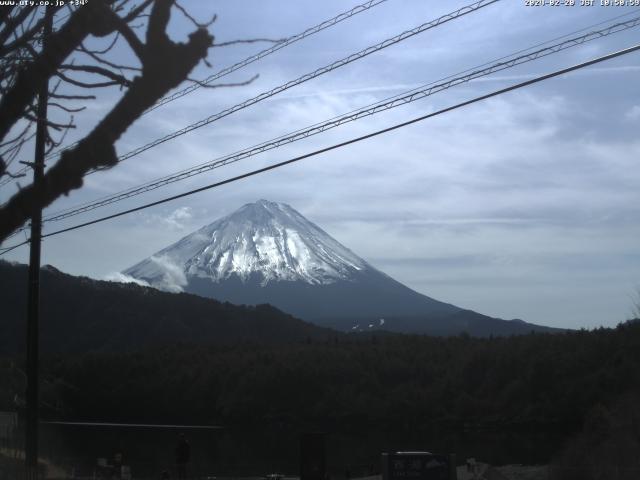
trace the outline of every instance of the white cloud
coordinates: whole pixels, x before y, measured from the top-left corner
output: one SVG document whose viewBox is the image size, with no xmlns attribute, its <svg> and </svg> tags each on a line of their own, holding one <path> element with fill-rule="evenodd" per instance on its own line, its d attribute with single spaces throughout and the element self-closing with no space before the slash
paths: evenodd
<svg viewBox="0 0 640 480">
<path fill-rule="evenodd" d="M 164 271 L 164 273 L 161 280 L 154 282 L 154 287 L 166 291 L 174 293 L 178 293 L 183 291 L 183 287 L 187 285 L 187 280 L 184 272 L 180 266 L 176 264 L 167 256 L 153 256 L 149 259 Z"/>
<path fill-rule="evenodd" d="M 172 228 L 179 230 L 183 229 L 185 227 L 185 223 L 188 223 L 193 217 L 193 212 L 191 208 L 186 206 L 175 209 L 170 215 L 163 219 L 166 224 Z"/>
<path fill-rule="evenodd" d="M 181 232 L 192 227 L 191 223 L 194 218 L 194 208 L 187 206 L 182 206 L 168 213 L 158 213 L 148 214 L 143 212 L 142 217 L 145 223 L 155 228 L 160 228 L 176 232 Z"/>
<path fill-rule="evenodd" d="M 640 105 L 636 105 L 627 111 L 625 117 L 631 120 L 636 120 L 640 119 Z"/>
<path fill-rule="evenodd" d="M 146 281 L 135 278 L 120 272 L 113 272 L 104 276 L 104 280 L 109 281 L 121 283 L 134 283 L 141 286 L 146 286 L 146 287 L 150 286 Z"/>
</svg>

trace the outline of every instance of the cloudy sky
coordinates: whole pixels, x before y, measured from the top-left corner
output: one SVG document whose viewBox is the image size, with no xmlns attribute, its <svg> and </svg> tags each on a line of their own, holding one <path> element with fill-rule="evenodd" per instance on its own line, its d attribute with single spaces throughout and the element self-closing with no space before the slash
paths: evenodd
<svg viewBox="0 0 640 480">
<path fill-rule="evenodd" d="M 613 326 L 629 317 L 640 281 L 640 53 L 635 53 L 443 115 L 293 165 L 111 221 L 47 239 L 43 245 L 43 260 L 66 272 L 101 278 L 126 268 L 203 225 L 261 198 L 287 203 L 378 268 L 421 293 L 493 316 L 563 327 Z M 101 197 L 236 151 L 582 29 L 593 30 L 640 14 L 626 7 L 526 6 L 524 0 L 503 0 L 477 12 L 421 34 L 137 156 L 112 170 L 88 176 L 84 188 L 53 204 L 45 214 Z M 470 3 L 456 1 L 391 0 L 225 77 L 224 82 L 243 82 L 258 73 L 260 77 L 245 87 L 199 90 L 141 118 L 116 145 L 120 154 L 376 43 Z M 46 225 L 47 232 L 188 190 L 398 123 L 581 61 L 634 45 L 638 38 L 638 27 L 428 97 L 240 162 L 66 221 Z M 289 37 L 356 5 L 359 1 L 276 1 L 206 2 L 191 0 L 182 3 L 198 19 L 219 15 L 211 30 L 218 43 L 238 39 Z M 211 68 L 200 66 L 193 76 L 201 79 L 268 46 L 262 43 L 210 49 Z M 77 118 L 80 127 L 69 136 L 69 142 L 87 132 L 122 93 L 108 89 Z M 183 39 L 193 27 L 174 10 L 171 27 L 173 38 Z M 5 257 L 26 263 L 26 246 Z M 0 193 L 0 201 L 6 200 L 16 187 L 9 184 Z M 131 57 L 124 47 L 114 54 L 119 61 Z"/>
</svg>

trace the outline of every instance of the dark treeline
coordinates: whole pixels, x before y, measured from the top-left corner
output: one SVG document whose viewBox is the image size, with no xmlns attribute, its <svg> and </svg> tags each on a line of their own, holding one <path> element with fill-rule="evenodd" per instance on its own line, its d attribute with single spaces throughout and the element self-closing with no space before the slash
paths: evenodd
<svg viewBox="0 0 640 480">
<path fill-rule="evenodd" d="M 102 281 L 68 275 L 48 266 L 41 269 L 40 324 L 41 349 L 45 352 L 80 353 L 90 351 L 136 351 L 146 347 L 182 342 L 207 344 L 234 343 L 240 341 L 258 341 L 266 343 L 286 343 L 309 337 L 324 337 L 332 331 L 299 320 L 269 305 L 249 306 L 238 306 L 184 293 L 174 294 L 132 284 Z M 27 267 L 0 261 L 0 303 L 2 310 L 0 324 L 0 355 L 17 355 L 25 349 L 27 290 Z"/>
<path fill-rule="evenodd" d="M 640 388 L 640 323 L 631 321 L 613 329 L 481 339 L 464 335 L 447 338 L 393 335 L 331 337 L 278 345 L 246 343 L 233 346 L 208 346 L 188 344 L 152 348 L 132 353 L 92 353 L 48 356 L 43 363 L 43 399 L 50 407 L 46 413 L 51 419 L 148 422 L 175 422 L 231 425 L 252 424 L 339 426 L 374 424 L 392 427 L 537 428 L 578 428 L 594 405 L 605 405 Z"/>
</svg>

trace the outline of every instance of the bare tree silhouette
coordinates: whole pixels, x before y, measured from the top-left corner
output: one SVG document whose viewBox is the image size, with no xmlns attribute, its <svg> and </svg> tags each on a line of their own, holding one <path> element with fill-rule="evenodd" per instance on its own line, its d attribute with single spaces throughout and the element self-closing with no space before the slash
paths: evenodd
<svg viewBox="0 0 640 480">
<path fill-rule="evenodd" d="M 206 62 L 208 50 L 213 44 L 213 37 L 207 29 L 216 18 L 207 23 L 199 23 L 181 6 L 173 0 L 144 0 L 135 5 L 131 0 L 92 0 L 80 6 L 69 8 L 63 24 L 43 40 L 46 17 L 55 13 L 53 7 L 23 6 L 8 6 L 0 8 L 0 164 L 0 179 L 10 181 L 8 168 L 34 134 L 37 121 L 37 99 L 40 86 L 49 79 L 49 106 L 67 114 L 68 122 L 55 122 L 46 118 L 48 152 L 61 144 L 67 131 L 74 127 L 73 114 L 85 108 L 83 104 L 96 98 L 92 94 L 61 94 L 60 87 L 65 85 L 83 89 L 118 87 L 124 92 L 120 99 L 86 136 L 62 152 L 56 163 L 47 170 L 41 183 L 22 188 L 0 207 L 0 243 L 30 218 L 34 207 L 44 208 L 59 197 L 81 187 L 84 175 L 91 170 L 111 168 L 118 162 L 114 143 L 144 112 L 172 89 L 188 79 L 190 72 L 202 61 Z M 195 25 L 185 44 L 171 41 L 166 31 L 173 7 L 184 15 Z M 119 43 L 126 44 L 136 57 L 138 65 L 121 65 L 109 59 L 107 54 Z M 109 46 L 101 50 L 89 48 L 87 43 L 91 37 L 105 38 L 114 36 Z M 146 28 L 143 40 L 135 31 Z"/>
</svg>

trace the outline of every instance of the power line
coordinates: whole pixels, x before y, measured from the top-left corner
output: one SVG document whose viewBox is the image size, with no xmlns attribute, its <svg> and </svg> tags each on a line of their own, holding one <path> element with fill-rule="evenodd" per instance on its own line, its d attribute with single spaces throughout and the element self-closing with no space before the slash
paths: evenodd
<svg viewBox="0 0 640 480">
<path fill-rule="evenodd" d="M 180 129 L 128 152 L 118 158 L 118 164 L 140 154 L 152 148 L 221 119 L 289 89 L 318 77 L 388 47 L 431 29 L 495 3 L 502 0 L 479 0 L 456 10 L 385 40 L 304 75 L 249 99 Z M 100 170 L 92 170 L 85 175 L 93 173 Z"/>
<path fill-rule="evenodd" d="M 495 3 L 502 0 L 479 0 L 429 22 L 424 23 L 412 29 L 403 32 L 395 36 L 320 68 L 258 95 L 254 97 L 171 133 L 126 153 L 117 159 L 119 163 L 138 155 L 156 146 L 195 130 L 280 93 L 293 87 L 301 84 L 353 62 L 426 31 Z"/>
<path fill-rule="evenodd" d="M 575 37 L 529 53 L 512 58 L 504 57 L 498 62 L 486 67 L 466 70 L 464 75 L 450 76 L 443 79 L 409 91 L 311 126 L 208 162 L 109 196 L 55 213 L 45 218 L 48 222 L 61 220 L 148 192 L 175 182 L 225 166 L 247 158 L 311 136 L 362 118 L 425 98 L 436 93 L 487 75 L 533 61 L 578 45 L 640 25 L 640 16 L 624 22 L 618 23 L 597 31 L 593 31 L 579 37 Z"/>
<path fill-rule="evenodd" d="M 209 84 L 229 74 L 273 53 L 296 42 L 337 24 L 357 14 L 365 11 L 388 0 L 372 0 L 353 8 L 319 24 L 309 28 L 302 32 L 287 38 L 282 42 L 278 43 L 251 56 L 231 66 L 225 68 L 215 73 L 196 84 L 191 85 L 181 90 L 161 99 L 154 105 L 148 109 L 145 113 L 149 112 L 186 95 L 198 89 L 204 84 Z"/>
<path fill-rule="evenodd" d="M 333 26 L 358 14 L 366 11 L 389 0 L 370 0 L 354 7 L 314 26 L 308 28 L 302 32 L 293 35 L 274 45 L 244 59 L 230 66 L 224 68 L 204 79 L 172 94 L 164 97 L 159 100 L 142 114 L 144 115 L 162 106 L 186 95 L 198 89 L 203 85 L 209 84 L 231 73 L 247 66 L 279 50 Z M 76 142 L 68 146 L 50 153 L 47 157 L 58 156 L 63 152 L 75 147 L 79 142 Z"/>
<path fill-rule="evenodd" d="M 211 189 L 278 168 L 324 153 L 393 131 L 460 108 L 467 106 L 522 88 L 587 67 L 599 63 L 606 61 L 640 50 L 640 43 L 634 46 L 593 59 L 543 75 L 522 82 L 457 104 L 383 129 L 327 147 L 281 162 L 221 181 L 214 183 L 140 206 L 52 232 L 45 234 L 43 238 L 54 236 L 108 220 L 165 203 Z M 29 242 L 28 240 L 19 244 L 5 249 L 0 255 L 12 250 Z"/>
<path fill-rule="evenodd" d="M 1 252 L 0 251 L 0 256 L 1 256 L 19 247 L 27 244 L 30 243 L 30 239 L 24 241 L 23 242 L 10 247 L 2 248 L 0 248 Z"/>
<path fill-rule="evenodd" d="M 145 114 L 165 104 L 182 97 L 198 89 L 203 84 L 208 84 L 228 74 L 252 63 L 296 42 L 337 24 L 357 14 L 366 11 L 388 0 L 371 0 L 363 4 L 358 5 L 347 11 L 343 12 L 332 18 L 324 21 L 319 24 L 309 28 L 302 32 L 289 37 L 283 41 L 259 52 L 235 64 L 225 68 L 217 72 L 196 84 L 192 85 L 161 99 L 153 106 L 143 113 Z M 636 12 L 628 12 L 623 14 L 573 32 L 549 41 L 557 40 L 565 37 L 608 22 L 631 15 Z M 76 146 L 80 142 L 74 142 L 73 144 L 56 151 L 51 152 L 46 157 L 58 156 L 63 152 Z M 7 176 L 4 180 L 0 180 L 0 188 L 14 180 L 11 176 Z M 12 175 L 20 176 L 26 172 L 29 167 L 24 167 Z M 69 14 L 55 21 L 55 25 L 70 16 L 72 14 Z M 535 46 L 544 45 L 542 43 Z"/>
</svg>

